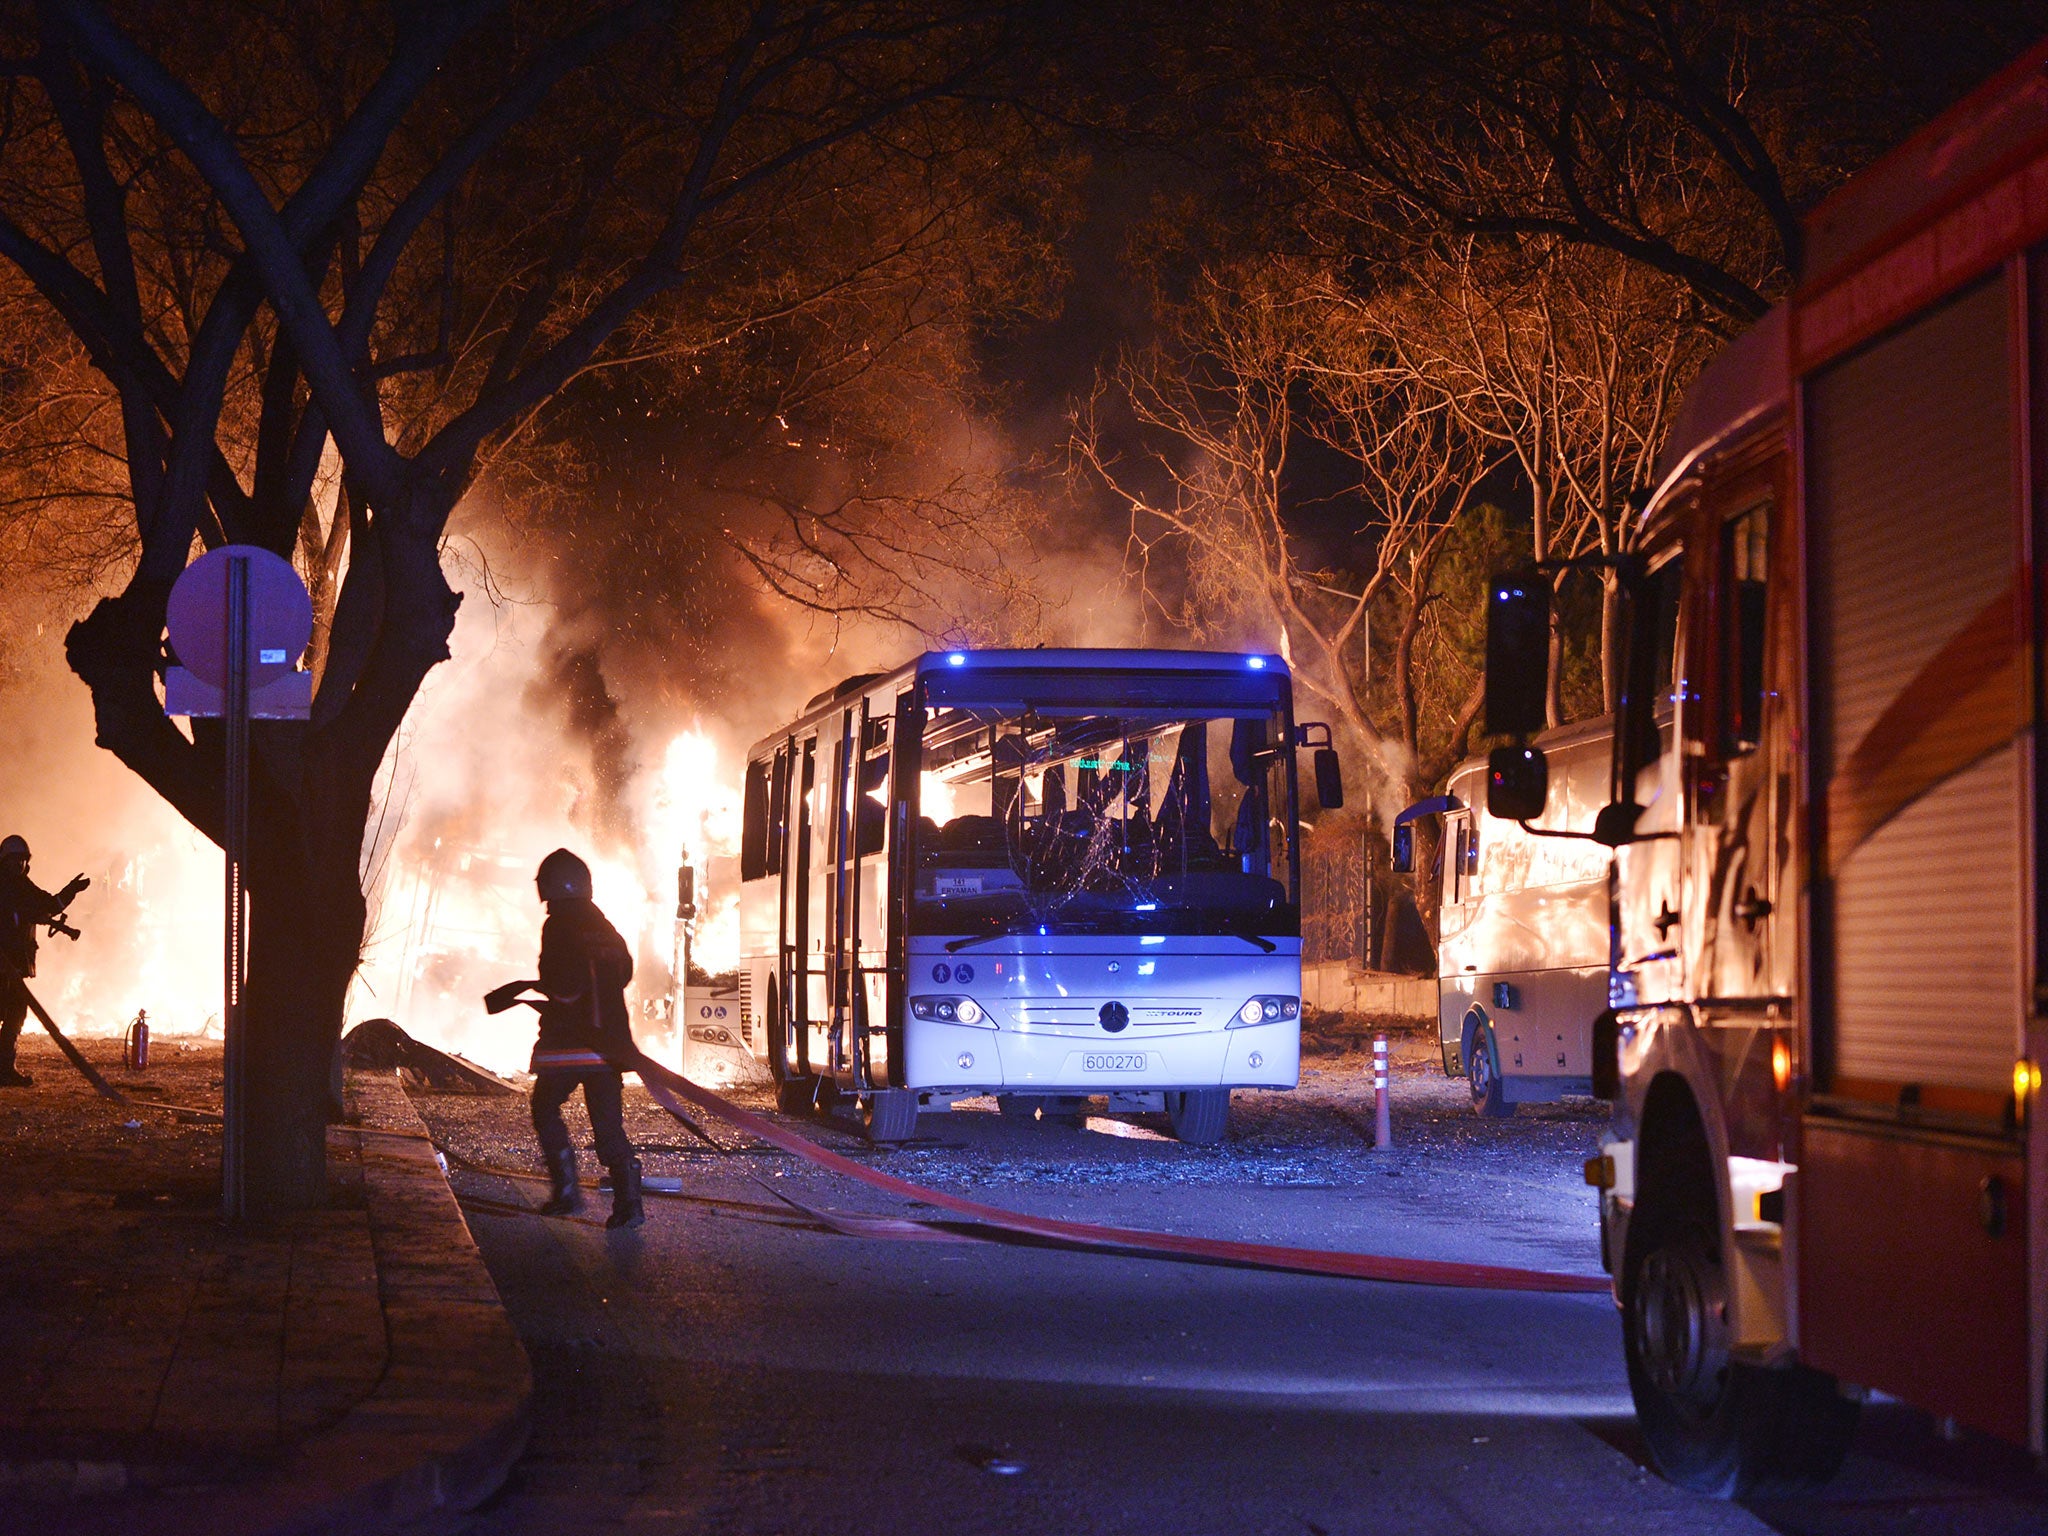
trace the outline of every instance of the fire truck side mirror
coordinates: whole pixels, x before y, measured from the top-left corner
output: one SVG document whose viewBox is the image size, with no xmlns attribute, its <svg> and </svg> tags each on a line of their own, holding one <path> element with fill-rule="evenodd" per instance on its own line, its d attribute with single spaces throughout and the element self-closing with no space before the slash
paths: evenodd
<svg viewBox="0 0 2048 1536">
<path fill-rule="evenodd" d="M 1392 868 L 1395 873 L 1403 874 L 1412 873 L 1414 856 L 1412 824 L 1404 823 L 1394 826 L 1392 833 Z"/>
<path fill-rule="evenodd" d="M 1548 778 L 1547 760 L 1540 749 L 1527 746 L 1510 746 L 1493 749 L 1488 758 L 1487 808 L 1492 817 L 1519 822 L 1530 821 L 1541 815 L 1547 802 Z"/>
<path fill-rule="evenodd" d="M 1323 810 L 1340 810 L 1344 803 L 1345 795 L 1340 762 L 1336 751 L 1328 746 L 1314 751 L 1312 762 L 1318 801 Z"/>
<path fill-rule="evenodd" d="M 1550 636 L 1550 582 L 1533 568 L 1496 574 L 1489 583 L 1487 604 L 1485 700 L 1486 726 L 1491 734 L 1521 737 L 1532 735 L 1545 728 Z"/>
</svg>

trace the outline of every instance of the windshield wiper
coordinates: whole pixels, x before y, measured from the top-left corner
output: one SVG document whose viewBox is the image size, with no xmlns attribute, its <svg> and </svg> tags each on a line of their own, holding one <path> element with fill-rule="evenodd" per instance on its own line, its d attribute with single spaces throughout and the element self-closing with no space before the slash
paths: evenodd
<svg viewBox="0 0 2048 1536">
<path fill-rule="evenodd" d="M 1000 939 L 1025 933 L 1038 926 L 1035 921 L 1027 920 L 1020 924 L 1015 922 L 1004 924 L 983 934 L 948 941 L 944 947 L 948 953 L 953 953 Z"/>
</svg>

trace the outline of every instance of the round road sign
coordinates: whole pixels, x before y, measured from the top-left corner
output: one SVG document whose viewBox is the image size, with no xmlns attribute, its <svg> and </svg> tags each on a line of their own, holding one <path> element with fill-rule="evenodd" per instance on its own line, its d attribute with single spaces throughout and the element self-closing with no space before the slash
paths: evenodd
<svg viewBox="0 0 2048 1536">
<path fill-rule="evenodd" d="M 292 670 L 311 640 L 313 615 L 308 591 L 290 562 L 259 546 L 229 545 L 212 550 L 186 568 L 175 584 L 169 599 L 167 619 L 171 643 L 180 664 L 217 689 L 227 686 L 227 596 L 229 564 L 236 559 L 247 561 L 248 682 L 255 689 Z"/>
</svg>

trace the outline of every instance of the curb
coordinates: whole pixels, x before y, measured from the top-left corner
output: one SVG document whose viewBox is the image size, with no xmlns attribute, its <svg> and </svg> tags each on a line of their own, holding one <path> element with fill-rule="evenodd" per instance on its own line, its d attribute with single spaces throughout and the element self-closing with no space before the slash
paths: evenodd
<svg viewBox="0 0 2048 1536">
<path fill-rule="evenodd" d="M 48 1508 L 53 1527 L 80 1536 L 150 1531 L 153 1536 L 370 1536 L 434 1516 L 468 1512 L 496 1492 L 525 1448 L 532 1428 L 532 1367 L 478 1251 L 424 1126 L 394 1075 L 350 1074 L 346 1098 L 358 1125 L 334 1130 L 357 1144 L 385 1332 L 386 1368 L 376 1387 L 333 1425 L 296 1443 L 249 1481 L 193 1486 L 189 1467 L 164 1481 L 122 1464 L 50 1462 L 0 1469 L 0 1487 L 8 1483 L 59 1496 Z"/>
<path fill-rule="evenodd" d="M 276 1475 L 290 1488 L 331 1490 L 312 1508 L 302 1508 L 265 1528 L 277 1536 L 366 1531 L 402 1524 L 437 1511 L 465 1512 L 499 1490 L 530 1436 L 533 1380 L 530 1362 L 508 1318 L 420 1118 L 394 1076 L 351 1074 L 347 1087 L 351 1110 L 358 1112 L 360 1150 L 391 1363 L 380 1386 L 335 1426 L 297 1446 Z M 394 1447 L 403 1447 L 401 1466 L 378 1475 L 392 1464 Z"/>
</svg>

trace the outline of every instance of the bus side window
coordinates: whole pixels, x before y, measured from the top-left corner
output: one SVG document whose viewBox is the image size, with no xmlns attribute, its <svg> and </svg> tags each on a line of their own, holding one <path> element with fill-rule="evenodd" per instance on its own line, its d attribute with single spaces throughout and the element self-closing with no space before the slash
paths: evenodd
<svg viewBox="0 0 2048 1536">
<path fill-rule="evenodd" d="M 744 782 L 740 874 L 742 881 L 752 881 L 768 875 L 770 763 L 764 760 L 747 763 Z"/>
<path fill-rule="evenodd" d="M 784 870 L 789 817 L 790 783 L 790 761 L 788 748 L 777 748 L 773 762 L 770 791 L 769 823 L 764 874 L 780 874 Z"/>
<path fill-rule="evenodd" d="M 1476 815 L 1467 825 L 1468 835 L 1464 852 L 1464 875 L 1469 879 L 1477 876 L 1480 866 L 1480 834 Z"/>
<path fill-rule="evenodd" d="M 889 718 L 869 721 L 867 734 L 871 745 L 862 762 L 856 824 L 856 855 L 865 856 L 882 852 L 886 843 L 890 778 Z"/>
</svg>

